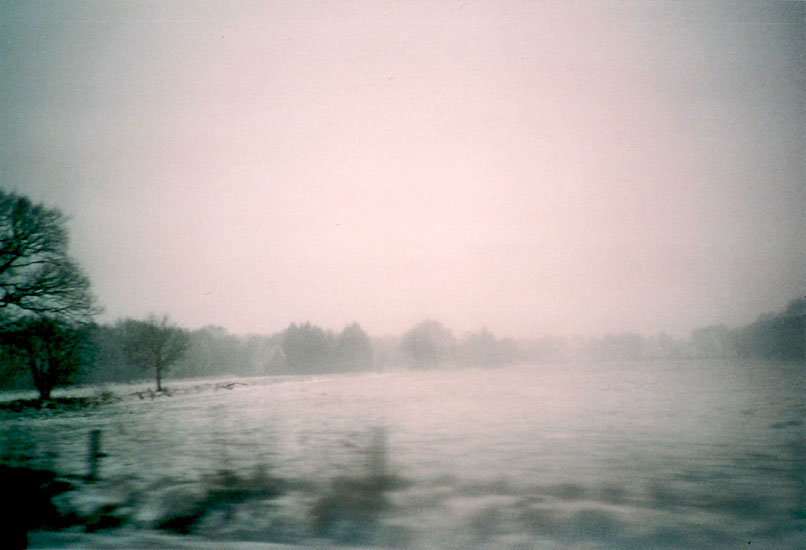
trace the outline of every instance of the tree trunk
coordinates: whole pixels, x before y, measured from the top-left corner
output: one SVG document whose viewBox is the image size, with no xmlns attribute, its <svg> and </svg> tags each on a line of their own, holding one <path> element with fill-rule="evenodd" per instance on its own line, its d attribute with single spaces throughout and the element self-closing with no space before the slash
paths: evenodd
<svg viewBox="0 0 806 550">
<path fill-rule="evenodd" d="M 34 352 L 29 349 L 29 365 L 34 384 L 40 395 L 39 399 L 43 401 L 50 400 L 52 388 L 48 374 L 48 365 L 37 359 Z"/>
<path fill-rule="evenodd" d="M 35 371 L 36 367 L 32 367 L 32 373 L 34 377 L 34 385 L 39 393 L 39 401 L 47 401 L 50 397 L 50 393 L 53 388 L 46 373 Z"/>
<path fill-rule="evenodd" d="M 34 384 L 40 395 L 39 399 L 43 401 L 49 400 L 51 396 L 52 386 L 46 372 L 44 372 L 45 367 L 36 365 L 36 361 L 32 361 L 32 366 L 31 366 Z"/>
<path fill-rule="evenodd" d="M 37 385 L 37 388 L 40 394 L 40 400 L 45 401 L 50 400 L 52 388 L 47 384 L 43 384 L 41 385 Z"/>
<path fill-rule="evenodd" d="M 161 381 L 162 373 L 162 369 L 159 365 L 156 368 L 156 375 L 157 391 L 160 392 L 162 391 Z"/>
</svg>

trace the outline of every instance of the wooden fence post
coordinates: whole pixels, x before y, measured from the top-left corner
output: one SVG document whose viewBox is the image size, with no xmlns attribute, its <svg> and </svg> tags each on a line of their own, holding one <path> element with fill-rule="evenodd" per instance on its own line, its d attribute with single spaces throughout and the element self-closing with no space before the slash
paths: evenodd
<svg viewBox="0 0 806 550">
<path fill-rule="evenodd" d="M 95 429 L 90 432 L 88 455 L 88 464 L 89 468 L 88 477 L 89 481 L 94 481 L 98 479 L 99 462 L 102 457 L 105 456 L 101 451 L 101 429 Z"/>
</svg>

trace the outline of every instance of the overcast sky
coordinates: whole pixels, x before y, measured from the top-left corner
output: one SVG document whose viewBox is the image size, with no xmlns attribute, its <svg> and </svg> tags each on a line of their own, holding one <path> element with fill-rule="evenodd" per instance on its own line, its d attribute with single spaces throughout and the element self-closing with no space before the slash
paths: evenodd
<svg viewBox="0 0 806 550">
<path fill-rule="evenodd" d="M 356 320 L 371 334 L 400 333 L 426 317 L 439 320 L 459 334 L 486 326 L 498 336 L 666 331 L 680 336 L 709 323 L 743 324 L 806 294 L 805 15 L 805 3 L 455 2 L 336 1 L 168 2 L 0 2 L 0 185 L 61 209 L 70 216 L 71 251 L 87 272 L 105 310 L 102 320 L 164 312 L 186 327 L 217 324 L 237 333 L 273 333 L 302 320 L 336 330 Z"/>
</svg>

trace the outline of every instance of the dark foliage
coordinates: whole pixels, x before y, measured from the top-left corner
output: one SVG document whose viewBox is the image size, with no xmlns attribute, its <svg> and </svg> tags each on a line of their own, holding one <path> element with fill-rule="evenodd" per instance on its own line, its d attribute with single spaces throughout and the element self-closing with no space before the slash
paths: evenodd
<svg viewBox="0 0 806 550">
<path fill-rule="evenodd" d="M 5 357 L 10 363 L 29 370 L 35 387 L 40 392 L 40 399 L 50 399 L 52 390 L 58 386 L 67 384 L 81 368 L 91 365 L 94 357 L 91 336 L 91 328 L 87 325 L 73 325 L 66 322 L 45 318 L 26 318 L 13 324 L 7 325 L 0 335 Z"/>
<path fill-rule="evenodd" d="M 754 323 L 735 331 L 734 336 L 735 347 L 739 356 L 754 358 L 786 360 L 806 360 L 806 299 L 800 299 L 791 302 L 783 312 L 763 316 Z"/>
<path fill-rule="evenodd" d="M 44 409 L 60 411 L 83 410 L 119 400 L 121 399 L 110 394 L 99 394 L 98 396 L 92 397 L 53 397 L 47 400 L 37 399 L 23 399 L 0 403 L 0 411 L 5 411 L 20 412 L 28 410 L 39 410 Z"/>
</svg>

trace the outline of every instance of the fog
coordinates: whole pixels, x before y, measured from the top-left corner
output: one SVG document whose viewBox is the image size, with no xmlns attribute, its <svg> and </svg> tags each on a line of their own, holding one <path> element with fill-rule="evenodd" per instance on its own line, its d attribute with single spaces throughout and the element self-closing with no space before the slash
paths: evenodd
<svg viewBox="0 0 806 550">
<path fill-rule="evenodd" d="M 487 327 L 495 334 L 516 337 L 629 331 L 685 335 L 701 325 L 747 323 L 805 294 L 806 262 L 802 243 L 804 206 L 804 7 L 803 3 L 456 2 L 203 2 L 121 3 L 99 2 L 2 2 L 0 24 L 0 185 L 61 209 L 70 216 L 71 251 L 88 275 L 109 319 L 166 311 L 182 326 L 220 325 L 235 333 L 278 333 L 297 320 L 337 330 L 357 321 L 372 334 L 399 334 L 425 318 L 438 319 L 458 334 Z"/>
</svg>

